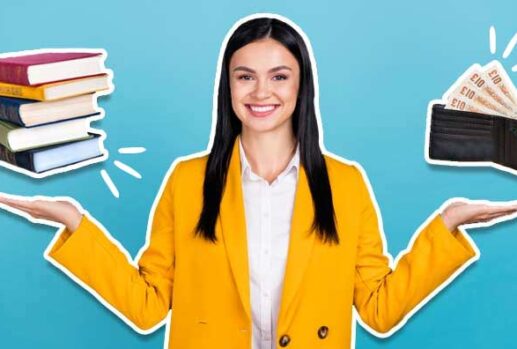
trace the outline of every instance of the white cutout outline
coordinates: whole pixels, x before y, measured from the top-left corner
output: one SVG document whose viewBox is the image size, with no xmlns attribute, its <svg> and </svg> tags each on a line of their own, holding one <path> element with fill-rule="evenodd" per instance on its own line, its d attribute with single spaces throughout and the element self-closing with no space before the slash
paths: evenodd
<svg viewBox="0 0 517 349">
<path fill-rule="evenodd" d="M 10 170 L 30 177 L 39 179 L 51 176 L 56 174 L 69 172 L 92 164 L 103 162 L 109 158 L 109 151 L 105 148 L 104 143 L 107 138 L 106 132 L 96 129 L 90 127 L 89 132 L 101 133 L 100 142 L 100 146 L 101 156 L 65 166 L 50 170 L 40 173 L 36 173 L 14 165 L 0 159 L 0 166 Z M 35 49 L 4 53 L 0 54 L 0 58 L 14 57 L 32 54 L 60 52 L 76 52 L 101 53 L 104 63 L 107 59 L 108 55 L 106 50 L 102 48 L 41 48 Z M 105 110 L 98 105 L 98 97 L 111 94 L 115 89 L 113 82 L 114 75 L 111 69 L 104 68 L 103 73 L 108 75 L 108 89 L 103 90 L 93 93 L 95 100 L 95 111 L 101 114 L 90 117 L 91 122 L 103 119 L 105 115 Z"/>
<path fill-rule="evenodd" d="M 407 248 L 400 252 L 395 261 L 389 252 L 384 230 L 382 216 L 368 176 L 360 164 L 329 152 L 323 144 L 323 134 L 319 106 L 319 88 L 316 64 L 310 43 L 307 37 L 300 27 L 290 20 L 280 15 L 271 13 L 256 13 L 242 18 L 235 23 L 226 35 L 220 50 L 214 87 L 212 118 L 212 126 L 209 144 L 206 150 L 184 156 L 177 157 L 170 166 L 164 177 L 149 214 L 145 244 L 141 248 L 133 260 L 120 242 L 113 238 L 106 228 L 78 204 L 72 197 L 54 197 L 34 196 L 30 200 L 42 199 L 55 201 L 60 200 L 67 200 L 75 204 L 105 235 L 127 258 L 128 263 L 138 268 L 138 261 L 143 253 L 149 246 L 152 221 L 159 200 L 162 195 L 167 182 L 177 164 L 181 161 L 204 156 L 209 154 L 215 134 L 215 127 L 217 116 L 217 95 L 222 57 L 229 38 L 238 26 L 251 19 L 262 17 L 276 18 L 289 24 L 301 35 L 307 47 L 310 57 L 314 78 L 315 95 L 314 100 L 317 122 L 320 133 L 319 143 L 322 153 L 343 163 L 354 166 L 360 171 L 369 192 L 377 217 L 380 236 L 383 243 L 383 252 L 389 261 L 389 266 L 393 269 L 403 255 L 410 250 L 415 240 L 426 225 L 451 202 L 459 200 L 465 202 L 485 203 L 489 205 L 511 205 L 511 202 L 492 202 L 485 200 L 478 200 L 474 201 L 459 197 L 448 199 L 424 221 L 413 235 Z M 475 250 L 475 255 L 465 263 L 445 281 L 404 316 L 402 320 L 386 333 L 379 333 L 368 326 L 358 315 L 356 309 L 352 306 L 351 337 L 351 348 L 355 348 L 356 326 L 356 321 L 370 333 L 380 338 L 389 337 L 404 325 L 410 317 L 422 307 L 440 291 L 448 285 L 465 269 L 480 257 L 480 252 L 469 235 L 465 233 L 464 228 L 488 227 L 498 222 L 509 220 L 515 218 L 517 213 L 494 219 L 489 222 L 468 224 L 458 227 L 459 230 Z M 80 280 L 48 255 L 51 249 L 61 234 L 64 228 L 61 224 L 51 221 L 33 218 L 29 215 L 9 207 L 0 203 L 0 207 L 16 214 L 22 215 L 31 222 L 60 227 L 44 253 L 44 258 L 89 292 L 102 304 L 137 332 L 141 334 L 150 334 L 165 324 L 166 328 L 164 342 L 164 349 L 168 349 L 168 341 L 170 336 L 171 308 L 163 320 L 148 330 L 144 330 L 139 328 L 115 308 L 109 304 L 94 290 Z M 20 197 L 12 195 L 1 194 L 15 199 Z"/>
</svg>

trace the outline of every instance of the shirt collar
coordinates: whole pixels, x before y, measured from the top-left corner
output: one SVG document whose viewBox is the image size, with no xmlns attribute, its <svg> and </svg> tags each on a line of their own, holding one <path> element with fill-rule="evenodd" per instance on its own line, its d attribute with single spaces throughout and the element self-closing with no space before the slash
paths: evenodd
<svg viewBox="0 0 517 349">
<path fill-rule="evenodd" d="M 245 152 L 243 148 L 240 135 L 238 136 L 240 160 L 241 160 L 241 176 L 247 175 L 249 176 L 251 172 L 251 168 L 249 163 L 246 157 Z M 286 167 L 283 172 L 279 174 L 278 178 L 282 177 L 286 174 L 293 168 L 297 169 L 296 174 L 298 174 L 299 164 L 300 166 L 299 142 L 297 142 L 296 150 L 295 153 Z"/>
</svg>

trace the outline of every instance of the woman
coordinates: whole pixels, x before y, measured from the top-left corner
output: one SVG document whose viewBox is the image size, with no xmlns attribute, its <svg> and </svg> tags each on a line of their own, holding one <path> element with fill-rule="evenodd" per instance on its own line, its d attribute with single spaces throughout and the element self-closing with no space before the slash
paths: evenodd
<svg viewBox="0 0 517 349">
<path fill-rule="evenodd" d="M 274 15 L 248 17 L 237 23 L 227 37 L 218 75 L 217 122 L 210 152 L 175 161 L 165 179 L 152 211 L 147 242 L 133 263 L 127 253 L 96 220 L 69 201 L 48 199 L 40 200 L 1 198 L 2 204 L 48 223 L 64 225 L 47 249 L 46 257 L 94 295 L 140 333 L 149 333 L 168 321 L 167 341 L 170 348 L 239 348 L 349 348 L 352 343 L 353 306 L 372 333 L 382 336 L 391 334 L 444 283 L 478 256 L 474 244 L 458 229 L 459 225 L 491 220 L 516 212 L 517 205 L 493 205 L 456 202 L 431 216 L 420 229 L 407 252 L 392 270 L 379 226 L 377 206 L 363 170 L 359 165 L 321 153 L 319 125 L 314 102 L 317 98 L 309 48 L 293 23 Z"/>
</svg>

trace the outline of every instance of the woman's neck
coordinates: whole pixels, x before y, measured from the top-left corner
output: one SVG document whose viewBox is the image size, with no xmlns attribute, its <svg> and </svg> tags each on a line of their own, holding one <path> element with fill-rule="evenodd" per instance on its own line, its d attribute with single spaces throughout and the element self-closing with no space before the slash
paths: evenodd
<svg viewBox="0 0 517 349">
<path fill-rule="evenodd" d="M 247 159 L 253 172 L 266 180 L 270 183 L 284 170 L 295 153 L 296 149 L 296 140 L 293 133 L 287 135 L 283 134 L 279 135 L 272 132 L 254 133 L 243 131 L 240 136 L 242 145 Z"/>
</svg>

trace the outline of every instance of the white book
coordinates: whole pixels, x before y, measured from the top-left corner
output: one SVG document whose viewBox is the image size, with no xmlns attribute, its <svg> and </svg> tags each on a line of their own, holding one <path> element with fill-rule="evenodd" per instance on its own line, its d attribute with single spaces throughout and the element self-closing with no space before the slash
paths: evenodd
<svg viewBox="0 0 517 349">
<path fill-rule="evenodd" d="M 88 131 L 90 127 L 91 118 L 86 117 L 28 128 L 21 127 L 4 121 L 0 121 L 0 143 L 7 147 L 10 151 L 15 152 L 75 140 L 88 137 Z"/>
<path fill-rule="evenodd" d="M 40 102 L 8 97 L 4 97 L 0 96 L 0 120 L 5 121 L 26 127 L 31 127 L 70 119 L 87 116 L 100 115 L 101 111 L 97 103 L 97 96 L 94 94 L 87 94 L 53 101 L 48 101 Z"/>
<path fill-rule="evenodd" d="M 0 162 L 3 162 L 2 166 L 12 168 L 24 169 L 37 174 L 44 172 L 61 168 L 64 170 L 68 165 L 74 165 L 73 168 L 77 168 L 98 162 L 103 160 L 108 153 L 104 153 L 103 140 L 100 134 L 92 132 L 84 139 L 43 147 L 31 149 L 19 152 L 12 152 L 2 145 L 0 145 Z"/>
</svg>

